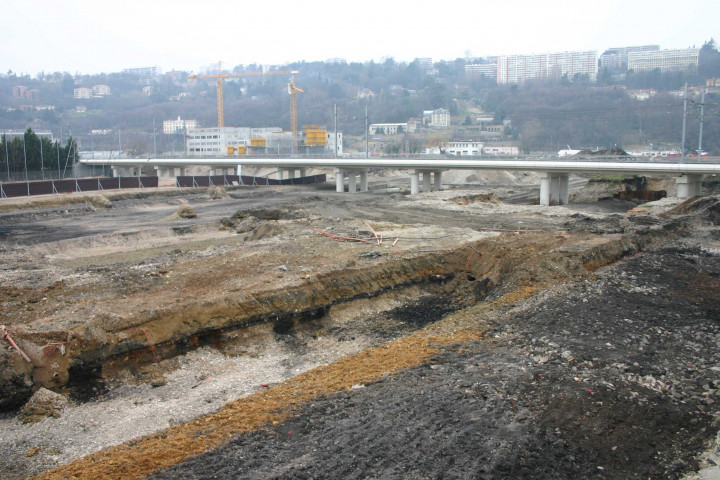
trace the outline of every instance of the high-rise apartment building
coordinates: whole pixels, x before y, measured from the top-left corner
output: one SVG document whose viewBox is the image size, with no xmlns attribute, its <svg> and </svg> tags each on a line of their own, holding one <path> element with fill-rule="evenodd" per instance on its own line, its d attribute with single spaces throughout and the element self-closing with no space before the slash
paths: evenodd
<svg viewBox="0 0 720 480">
<path fill-rule="evenodd" d="M 559 78 L 566 76 L 571 80 L 580 75 L 586 75 L 589 81 L 594 82 L 597 76 L 597 51 L 570 51 L 554 53 L 533 55 L 515 55 L 498 57 L 497 66 L 497 84 L 520 84 L 532 79 L 549 78 Z"/>
<path fill-rule="evenodd" d="M 638 52 L 632 52 L 628 54 L 628 70 L 639 71 L 659 69 L 663 71 L 694 69 L 698 69 L 699 49 L 695 48 L 688 49 L 679 49 Z"/>
<path fill-rule="evenodd" d="M 628 54 L 638 52 L 659 51 L 660 49 L 659 45 L 646 45 L 644 46 L 616 47 L 606 50 L 599 58 L 599 67 L 608 69 L 614 71 L 620 71 L 625 72 L 628 68 Z"/>
</svg>

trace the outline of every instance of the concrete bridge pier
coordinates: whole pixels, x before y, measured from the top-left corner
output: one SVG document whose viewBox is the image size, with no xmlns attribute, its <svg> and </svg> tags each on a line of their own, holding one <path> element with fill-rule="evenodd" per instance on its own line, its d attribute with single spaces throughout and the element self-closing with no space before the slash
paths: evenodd
<svg viewBox="0 0 720 480">
<path fill-rule="evenodd" d="M 422 192 L 438 191 L 441 190 L 442 178 L 442 170 L 416 170 L 410 170 L 411 178 L 411 194 L 418 194 L 420 191 L 421 180 L 420 182 L 420 174 L 422 174 Z"/>
<path fill-rule="evenodd" d="M 420 178 L 419 180 L 420 171 L 414 170 L 410 172 L 411 176 L 411 192 L 410 190 L 411 195 L 418 194 L 420 190 L 419 186 L 420 184 Z"/>
<path fill-rule="evenodd" d="M 139 176 L 140 172 L 140 167 L 112 167 L 113 175 L 114 178 L 120 177 L 124 177 Z"/>
<path fill-rule="evenodd" d="M 425 192 L 430 192 L 431 190 L 431 172 L 427 171 L 423 171 L 422 176 L 422 191 Z"/>
<path fill-rule="evenodd" d="M 336 192 L 344 192 L 344 178 L 346 173 L 348 176 L 348 193 L 356 193 L 358 187 L 357 176 L 360 175 L 360 192 L 367 192 L 368 190 L 367 173 L 368 169 L 351 169 L 335 168 Z"/>
<path fill-rule="evenodd" d="M 298 172 L 299 172 L 299 177 L 306 177 L 306 168 L 278 168 L 276 173 L 276 177 L 278 180 L 282 180 L 285 178 L 291 179 L 295 179 Z"/>
<path fill-rule="evenodd" d="M 690 198 L 701 194 L 702 183 L 703 175 L 692 175 L 684 174 L 679 177 L 676 177 L 677 195 L 680 198 Z"/>
<path fill-rule="evenodd" d="M 434 191 L 440 191 L 442 188 L 442 170 L 437 170 L 433 172 L 434 182 Z"/>
<path fill-rule="evenodd" d="M 155 166 L 156 173 L 159 178 L 173 178 L 175 175 L 175 170 L 177 170 L 173 167 L 165 167 Z"/>
<path fill-rule="evenodd" d="M 568 204 L 569 196 L 569 173 L 562 173 L 546 172 L 545 177 L 541 178 L 540 189 L 540 205 L 547 206 L 554 204 L 564 205 Z"/>
</svg>

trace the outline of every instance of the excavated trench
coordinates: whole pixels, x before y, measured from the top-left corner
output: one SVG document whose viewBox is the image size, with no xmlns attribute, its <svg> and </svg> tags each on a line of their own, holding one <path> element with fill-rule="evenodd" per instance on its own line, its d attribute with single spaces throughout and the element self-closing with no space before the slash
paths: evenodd
<svg viewBox="0 0 720 480">
<path fill-rule="evenodd" d="M 181 356 L 201 347 L 211 347 L 230 355 L 256 354 L 272 342 L 288 344 L 320 336 L 329 336 L 341 341 L 347 336 L 366 336 L 375 345 L 406 335 L 455 311 L 523 289 L 537 290 L 585 274 L 642 249 L 653 237 L 646 232 L 627 235 L 558 235 L 551 233 L 536 233 L 489 238 L 458 249 L 379 261 L 369 266 L 332 271 L 295 286 L 268 290 L 260 294 L 233 294 L 212 303 L 203 301 L 155 312 L 151 315 L 136 314 L 117 323 L 71 335 L 65 356 L 58 350 L 51 350 L 33 370 L 34 384 L 66 391 L 73 400 L 80 402 L 91 400 L 108 392 L 108 384 L 115 386 L 128 380 L 151 383 L 157 378 L 147 374 L 148 368 L 161 361 Z M 332 314 L 337 309 L 347 309 L 369 299 L 381 306 L 372 311 L 359 309 L 352 328 L 339 324 Z"/>
<path fill-rule="evenodd" d="M 119 343 L 113 346 L 113 353 L 105 358 L 94 358 L 98 352 L 85 352 L 86 356 L 93 359 L 72 364 L 68 370 L 68 381 L 64 389 L 75 402 L 92 401 L 107 393 L 109 385 L 115 386 L 127 380 L 129 371 L 131 378 L 139 382 L 152 382 L 157 379 L 148 373 L 153 364 L 185 355 L 200 348 L 207 347 L 220 351 L 229 356 L 260 355 L 272 343 L 306 345 L 303 339 L 327 336 L 342 342 L 355 340 L 355 336 L 373 337 L 372 344 L 383 342 L 408 334 L 448 314 L 473 304 L 490 294 L 493 284 L 488 278 L 478 281 L 467 271 L 464 275 L 431 269 L 432 273 L 415 278 L 412 270 L 403 269 L 400 278 L 408 281 L 394 285 L 397 265 L 385 271 L 389 276 L 379 284 L 365 280 L 363 272 L 352 275 L 334 275 L 313 287 L 271 292 L 264 296 L 255 296 L 256 301 L 273 309 L 272 313 L 239 316 L 230 321 L 222 321 L 222 328 L 204 327 L 186 334 L 175 331 L 170 340 L 159 343 L 135 342 Z M 358 318 L 359 325 L 350 328 L 339 323 L 332 313 L 336 309 L 361 309 L 355 304 L 380 299 L 381 306 L 371 312 L 365 307 L 367 318 Z M 378 288 L 370 291 L 352 286 L 358 284 Z M 426 261 L 434 260 L 444 264 L 446 260 L 430 255 Z M 163 317 L 152 320 L 154 325 L 163 324 Z M 152 326 L 143 326 L 138 328 L 145 333 Z M 162 329 L 172 328 L 165 324 Z"/>
</svg>

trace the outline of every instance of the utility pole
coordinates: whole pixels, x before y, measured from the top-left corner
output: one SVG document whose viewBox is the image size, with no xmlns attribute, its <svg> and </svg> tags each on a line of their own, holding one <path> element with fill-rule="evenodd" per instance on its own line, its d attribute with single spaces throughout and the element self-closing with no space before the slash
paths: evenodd
<svg viewBox="0 0 720 480">
<path fill-rule="evenodd" d="M 41 169 L 42 177 L 43 181 L 45 179 L 44 174 L 44 162 L 43 151 L 42 138 L 43 137 L 39 136 L 38 137 L 40 141 L 41 164 Z"/>
<path fill-rule="evenodd" d="M 684 101 L 683 112 L 682 133 L 681 156 L 681 163 L 684 163 L 685 159 L 685 140 L 686 128 L 687 108 L 688 86 L 689 84 L 685 83 L 685 88 Z"/>
<path fill-rule="evenodd" d="M 337 124 L 337 104 L 334 104 L 334 139 L 335 137 L 334 146 L 334 157 L 337 158 L 338 149 L 338 145 Z"/>
<path fill-rule="evenodd" d="M 27 187 L 27 195 L 30 196 L 30 189 L 28 177 L 27 163 L 26 148 L 25 136 L 23 133 L 23 143 L 24 161 L 25 179 Z"/>
<path fill-rule="evenodd" d="M 26 147 L 25 136 L 23 133 L 23 145 L 24 161 L 24 165 L 25 181 L 28 182 L 28 177 L 27 162 Z"/>
<path fill-rule="evenodd" d="M 366 155 L 366 159 L 369 158 L 369 135 L 368 114 L 368 108 L 366 104 L 365 113 L 365 137 Z"/>
<path fill-rule="evenodd" d="M 154 154 L 154 158 L 157 158 L 157 154 L 156 137 L 155 118 L 153 115 L 153 134 Z"/>
<path fill-rule="evenodd" d="M 705 89 L 703 89 L 701 95 L 700 111 L 699 122 L 699 131 L 698 154 L 698 162 L 701 162 L 702 158 L 702 141 L 704 114 L 704 105 Z"/>
<path fill-rule="evenodd" d="M 9 148 L 7 132 L 6 132 L 4 136 L 4 144 L 6 156 L 7 177 L 6 181 L 10 182 L 10 175 L 9 160 L 9 156 L 8 152 Z"/>
</svg>

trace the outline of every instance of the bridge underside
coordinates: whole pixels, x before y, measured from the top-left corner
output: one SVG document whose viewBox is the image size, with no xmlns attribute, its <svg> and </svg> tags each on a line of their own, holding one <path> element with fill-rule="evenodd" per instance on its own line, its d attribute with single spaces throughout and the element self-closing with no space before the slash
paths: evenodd
<svg viewBox="0 0 720 480">
<path fill-rule="evenodd" d="M 547 171 L 534 165 L 527 165 L 526 171 L 538 171 L 543 175 L 540 181 L 540 205 L 567 205 L 569 200 L 569 176 L 571 172 L 588 170 L 582 163 L 564 171 Z M 437 164 L 423 168 L 413 168 L 409 166 L 395 165 L 395 168 L 405 168 L 410 172 L 410 194 L 442 190 L 442 171 L 454 168 L 452 163 L 448 161 L 448 168 L 439 169 Z M 337 192 L 345 192 L 345 178 L 347 177 L 347 192 L 352 193 L 368 191 L 368 182 L 367 175 L 370 167 L 357 165 L 334 168 Z M 716 172 L 720 173 L 720 166 L 702 166 L 708 172 L 698 173 L 685 173 L 675 172 L 678 198 L 689 198 L 701 194 L 703 173 Z M 304 177 L 309 166 L 323 167 L 330 165 L 315 164 L 309 160 L 307 164 L 277 165 L 277 179 L 293 178 L 297 175 Z M 626 165 L 606 167 L 608 173 L 644 174 L 652 168 L 660 170 L 652 173 L 673 174 L 666 168 L 661 169 L 656 165 L 645 166 L 641 165 L 635 170 L 628 169 Z M 181 165 L 154 165 L 159 177 L 168 177 L 183 176 L 186 164 Z M 114 177 L 135 176 L 140 175 L 140 166 L 129 162 L 122 165 L 112 165 Z M 216 175 L 228 173 L 234 174 L 237 165 L 227 165 L 224 161 L 222 165 L 209 165 Z M 474 165 L 462 165 L 455 168 L 468 169 L 472 167 L 479 168 Z M 603 173 L 602 166 L 594 166 L 595 173 Z M 497 162 L 492 165 L 496 170 L 503 168 Z M 385 164 L 377 167 L 389 168 Z M 252 164 L 262 164 L 258 160 Z M 265 161 L 263 165 L 267 163 L 269 167 L 271 162 Z M 482 167 L 488 169 L 488 164 Z"/>
</svg>

